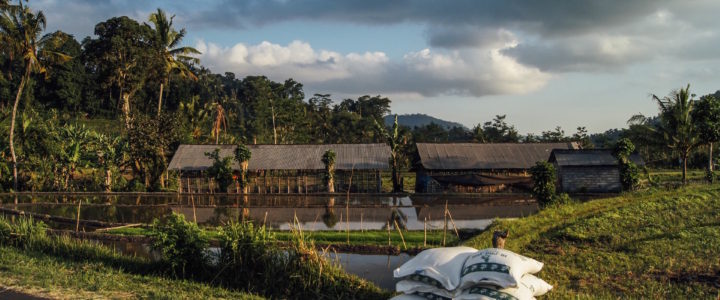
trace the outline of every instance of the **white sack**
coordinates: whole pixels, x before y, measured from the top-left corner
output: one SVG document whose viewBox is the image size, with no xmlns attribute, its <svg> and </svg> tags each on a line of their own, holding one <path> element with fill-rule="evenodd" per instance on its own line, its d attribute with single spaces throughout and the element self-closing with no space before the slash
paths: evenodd
<svg viewBox="0 0 720 300">
<path fill-rule="evenodd" d="M 478 251 L 470 247 L 449 247 L 447 248 L 437 248 L 425 250 L 398 268 L 394 270 L 394 277 L 397 278 L 416 281 L 448 290 L 454 290 L 460 285 L 460 274 L 466 259 L 473 253 Z"/>
<path fill-rule="evenodd" d="M 529 288 L 533 292 L 533 296 L 541 296 L 545 294 L 554 287 L 543 280 L 531 274 L 525 274 L 521 279 L 521 283 Z"/>
<path fill-rule="evenodd" d="M 495 248 L 488 248 L 476 252 L 468 257 L 464 264 L 461 272 L 460 287 L 465 288 L 481 284 L 485 284 L 498 286 L 502 288 L 513 287 L 517 287 L 523 275 L 529 273 L 533 274 L 538 272 L 542 269 L 543 264 L 533 259 L 520 255 L 508 250 Z"/>
</svg>

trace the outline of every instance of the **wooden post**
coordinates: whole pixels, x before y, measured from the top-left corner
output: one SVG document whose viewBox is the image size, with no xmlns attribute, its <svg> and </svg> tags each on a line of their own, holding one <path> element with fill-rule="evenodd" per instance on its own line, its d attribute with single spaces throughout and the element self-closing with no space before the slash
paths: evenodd
<svg viewBox="0 0 720 300">
<path fill-rule="evenodd" d="M 424 220 L 424 238 L 423 247 L 426 247 L 427 245 L 427 217 L 425 217 Z"/>
<path fill-rule="evenodd" d="M 448 225 L 447 218 L 447 213 L 444 213 L 444 219 L 443 236 L 443 242 L 442 244 L 444 248 L 446 244 L 446 234 Z M 447 212 L 447 202 L 446 200 L 445 208 L 445 212 Z"/>
<path fill-rule="evenodd" d="M 449 216 L 451 223 L 452 224 L 457 237 L 459 238 L 459 235 L 458 230 L 455 224 L 451 214 L 449 210 L 446 205 L 446 214 Z"/>
<path fill-rule="evenodd" d="M 501 231 L 497 230 L 499 231 L 494 231 L 492 239 L 492 244 L 494 249 L 495 248 L 504 249 L 505 241 L 509 234 L 509 230 Z"/>
<path fill-rule="evenodd" d="M 347 242 L 348 246 L 350 244 L 349 237 L 350 237 L 349 232 L 349 199 L 347 199 L 346 202 L 346 228 L 347 238 Z"/>
<path fill-rule="evenodd" d="M 399 233 L 400 236 L 403 244 L 404 249 L 407 249 L 406 243 L 405 242 L 404 237 L 398 225 L 397 220 L 393 220 L 396 228 Z"/>
<path fill-rule="evenodd" d="M 392 246 L 391 242 L 390 229 L 390 224 L 388 220 L 387 222 L 387 226 L 388 242 L 388 246 Z"/>
<path fill-rule="evenodd" d="M 82 200 L 78 200 L 77 218 L 76 227 L 76 232 L 79 232 L 80 214 Z"/>
</svg>

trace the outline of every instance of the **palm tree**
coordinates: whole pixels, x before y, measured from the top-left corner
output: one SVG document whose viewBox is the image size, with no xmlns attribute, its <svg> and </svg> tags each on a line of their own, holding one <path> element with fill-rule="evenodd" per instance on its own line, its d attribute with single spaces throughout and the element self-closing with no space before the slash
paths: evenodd
<svg viewBox="0 0 720 300">
<path fill-rule="evenodd" d="M 169 76 L 173 71 L 182 77 L 186 77 L 196 81 L 198 79 L 189 68 L 187 63 L 199 63 L 199 59 L 189 56 L 191 54 L 202 54 L 193 47 L 178 47 L 187 32 L 183 27 L 179 32 L 172 28 L 174 15 L 168 19 L 164 11 L 158 8 L 156 13 L 152 13 L 149 18 L 149 21 L 154 24 L 155 46 L 158 55 L 162 62 L 162 68 L 160 72 L 161 79 L 157 113 L 160 115 L 162 104 L 164 86 L 168 84 Z"/>
<path fill-rule="evenodd" d="M 668 96 L 661 98 L 655 95 L 652 95 L 653 100 L 658 104 L 660 111 L 660 117 L 661 121 L 658 127 L 663 136 L 667 146 L 675 151 L 679 154 L 683 164 L 682 177 L 683 183 L 687 183 L 687 160 L 692 149 L 699 144 L 699 137 L 694 125 L 692 115 L 695 100 L 691 99 L 694 95 L 689 94 L 689 83 L 686 88 L 673 91 Z"/>
<path fill-rule="evenodd" d="M 226 115 L 224 109 L 220 103 L 214 103 L 214 109 L 213 107 L 214 115 L 214 119 L 212 129 L 212 136 L 215 137 L 215 144 L 218 144 L 221 131 L 223 130 L 227 130 Z"/>
<path fill-rule="evenodd" d="M 68 61 L 70 57 L 60 53 L 47 50 L 45 47 L 63 42 L 56 37 L 51 35 L 41 36 L 42 31 L 45 29 L 46 21 L 44 14 L 40 10 L 35 15 L 30 8 L 23 5 L 21 0 L 16 8 L 5 10 L 0 18 L 0 32 L 2 32 L 4 42 L 8 43 L 10 47 L 15 48 L 23 59 L 24 65 L 24 73 L 19 84 L 12 112 L 9 136 L 10 149 L 13 165 L 13 183 L 14 191 L 16 191 L 18 182 L 17 171 L 17 160 L 14 147 L 14 131 L 17 108 L 24 88 L 32 73 L 47 73 L 42 62 L 55 61 Z M 48 47 L 56 49 L 59 47 Z"/>
</svg>

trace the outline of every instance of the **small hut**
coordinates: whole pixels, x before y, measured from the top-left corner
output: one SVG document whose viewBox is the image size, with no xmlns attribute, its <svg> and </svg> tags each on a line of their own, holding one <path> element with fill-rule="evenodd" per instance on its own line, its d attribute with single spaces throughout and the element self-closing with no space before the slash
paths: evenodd
<svg viewBox="0 0 720 300">
<path fill-rule="evenodd" d="M 579 149 L 578 144 L 572 143 L 488 143 L 484 144 L 476 143 L 418 143 L 419 166 L 416 175 L 416 191 L 428 193 L 455 192 L 478 192 L 527 191 L 533 184 L 528 170 L 539 161 L 547 161 L 553 149 Z"/>
<path fill-rule="evenodd" d="M 324 185 L 325 167 L 321 159 L 327 149 L 336 152 L 335 169 L 335 192 L 346 192 L 349 188 L 351 192 L 381 192 L 381 171 L 389 169 L 390 147 L 384 144 L 338 144 L 316 145 L 300 144 L 298 145 L 247 145 L 252 154 L 248 164 L 248 192 L 281 194 L 298 193 L 302 194 L 326 192 L 328 188 Z M 199 192 L 212 190 L 212 183 L 203 173 L 212 165 L 212 161 L 205 154 L 220 148 L 220 157 L 233 157 L 236 145 L 180 145 L 170 163 L 168 169 L 178 171 L 181 184 L 181 191 Z M 240 165 L 233 160 L 233 169 L 240 172 Z"/>
<path fill-rule="evenodd" d="M 558 184 L 560 191 L 568 193 L 603 193 L 620 192 L 622 189 L 620 178 L 620 172 L 618 160 L 612 154 L 612 150 L 606 149 L 597 149 L 565 150 L 555 149 L 551 155 L 549 160 L 556 168 Z M 644 163 L 638 154 L 632 154 L 629 159 L 638 165 L 643 165 Z"/>
</svg>

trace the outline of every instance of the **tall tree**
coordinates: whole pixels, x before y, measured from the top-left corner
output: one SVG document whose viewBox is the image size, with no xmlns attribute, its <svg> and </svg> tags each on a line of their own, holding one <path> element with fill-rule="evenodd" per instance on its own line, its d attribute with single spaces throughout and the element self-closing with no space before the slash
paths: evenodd
<svg viewBox="0 0 720 300">
<path fill-rule="evenodd" d="M 100 73 L 101 80 L 111 92 L 114 88 L 119 98 L 118 103 L 121 107 L 126 127 L 131 125 L 130 115 L 131 111 L 131 99 L 143 85 L 148 75 L 147 66 L 152 59 L 148 50 L 151 45 L 152 34 L 149 26 L 141 25 L 134 20 L 124 16 L 112 18 L 95 26 L 95 39 L 87 39 L 83 42 L 84 54 L 88 63 L 93 71 Z"/>
<path fill-rule="evenodd" d="M 720 141 L 720 100 L 711 94 L 701 97 L 699 101 L 695 102 L 694 108 L 692 112 L 692 117 L 700 136 L 701 142 L 708 145 L 708 171 L 713 173 L 713 144 Z"/>
<path fill-rule="evenodd" d="M 488 121 L 481 125 L 479 124 L 473 128 L 473 134 L 476 141 L 483 143 L 490 143 L 509 142 L 513 143 L 519 141 L 519 135 L 514 126 L 506 124 L 506 115 L 496 115 L 492 122 Z"/>
<path fill-rule="evenodd" d="M 375 121 L 375 125 L 379 133 L 390 147 L 391 153 L 390 161 L 392 173 L 393 192 L 402 192 L 403 188 L 401 182 L 399 170 L 400 166 L 400 149 L 402 142 L 402 135 L 399 134 L 399 127 L 397 119 L 397 115 L 395 114 L 393 126 L 390 132 L 388 132 L 385 126 Z"/>
<path fill-rule="evenodd" d="M 184 78 L 186 77 L 197 81 L 197 77 L 193 73 L 188 66 L 189 63 L 199 63 L 199 59 L 189 55 L 202 53 L 190 46 L 178 47 L 187 32 L 183 27 L 179 32 L 172 27 L 175 14 L 168 19 L 166 13 L 158 7 L 157 12 L 150 14 L 149 20 L 154 26 L 152 43 L 153 47 L 157 54 L 161 64 L 160 74 L 160 86 L 157 115 L 160 115 L 162 106 L 163 94 L 164 87 L 168 82 L 170 74 L 174 72 Z"/>
<path fill-rule="evenodd" d="M 70 60 L 68 56 L 60 53 L 48 50 L 50 45 L 56 45 L 62 42 L 60 40 L 51 35 L 40 37 L 46 26 L 46 20 L 44 15 L 41 10 L 34 14 L 31 9 L 19 2 L 19 6 L 15 9 L 6 9 L 0 18 L 0 30 L 2 33 L 4 41 L 10 44 L 8 47 L 15 48 L 23 59 L 24 69 L 18 89 L 13 107 L 9 135 L 9 141 L 11 154 L 13 165 L 13 185 L 15 192 L 17 189 L 17 159 L 14 147 L 14 137 L 15 121 L 17 110 L 24 88 L 32 73 L 43 73 L 47 72 L 42 62 L 51 61 L 65 61 Z"/>
<path fill-rule="evenodd" d="M 657 103 L 660 110 L 660 123 L 658 129 L 663 135 L 667 146 L 678 153 L 682 161 L 682 177 L 683 183 L 687 183 L 687 162 L 690 152 L 699 144 L 699 137 L 693 122 L 692 114 L 694 107 L 695 101 L 689 90 L 689 83 L 686 88 L 682 88 L 673 91 L 667 96 L 660 98 L 653 94 L 652 99 Z"/>
</svg>

